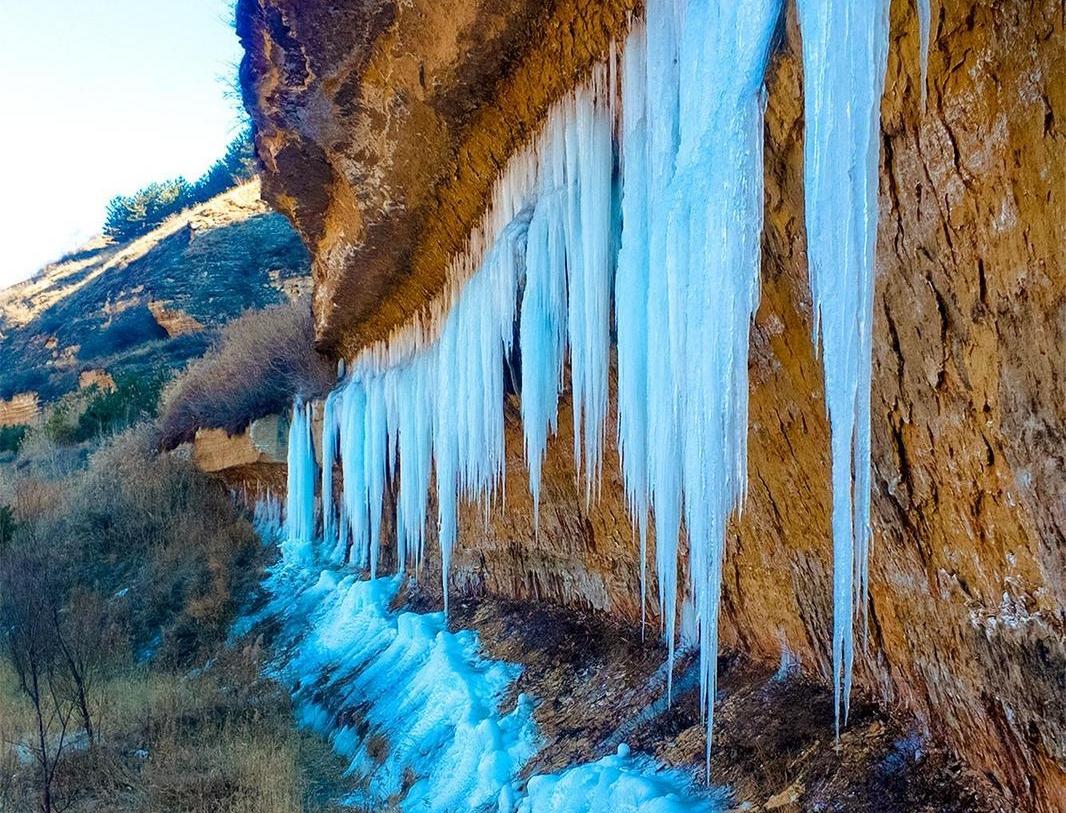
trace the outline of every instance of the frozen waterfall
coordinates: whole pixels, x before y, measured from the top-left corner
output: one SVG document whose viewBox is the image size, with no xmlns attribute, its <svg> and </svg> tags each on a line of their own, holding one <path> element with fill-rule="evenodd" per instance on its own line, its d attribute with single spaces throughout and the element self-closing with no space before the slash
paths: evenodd
<svg viewBox="0 0 1066 813">
<path fill-rule="evenodd" d="M 782 14 L 782 0 L 745 0 L 741 3 L 649 0 L 643 21 L 634 23 L 616 65 L 598 67 L 588 81 L 551 109 L 540 134 L 508 163 L 467 252 L 452 263 L 453 287 L 432 323 L 415 322 L 355 358 L 323 409 L 322 560 L 364 566 L 376 577 L 385 521 L 394 523 L 397 563 L 419 562 L 433 530 L 440 546 L 446 609 L 449 570 L 464 503 L 476 502 L 485 521 L 505 482 L 504 411 L 508 370 L 521 360 L 520 404 L 525 454 L 535 513 L 541 505 L 541 466 L 567 383 L 573 410 L 574 457 L 586 502 L 598 496 L 605 432 L 616 430 L 626 494 L 641 552 L 642 594 L 648 534 L 654 528 L 659 608 L 672 663 L 680 592 L 695 608 L 701 654 L 701 702 L 710 735 L 714 706 L 721 574 L 729 519 L 742 507 L 747 483 L 748 337 L 758 303 L 763 200 L 764 74 Z M 805 181 L 807 233 L 815 335 L 823 356 L 832 451 L 834 583 L 833 659 L 839 722 L 846 714 L 853 661 L 853 618 L 865 609 L 870 538 L 870 378 L 880 104 L 887 50 L 887 0 L 800 0 L 806 104 Z M 296 403 L 291 433 L 287 527 L 293 540 L 313 537 L 316 472 L 307 407 Z M 612 306 L 616 339 L 618 424 L 607 428 Z M 337 461 L 344 481 L 338 500 L 331 490 Z M 687 582 L 679 585 L 680 551 L 687 550 Z M 435 490 L 435 529 L 430 528 L 431 487 Z"/>
<path fill-rule="evenodd" d="M 316 469 L 311 424 L 312 404 L 297 400 L 293 407 L 288 437 L 287 466 L 287 493 L 285 517 L 284 542 L 290 554 L 296 557 L 306 559 L 310 557 L 312 543 L 315 536 L 315 485 Z"/>
</svg>

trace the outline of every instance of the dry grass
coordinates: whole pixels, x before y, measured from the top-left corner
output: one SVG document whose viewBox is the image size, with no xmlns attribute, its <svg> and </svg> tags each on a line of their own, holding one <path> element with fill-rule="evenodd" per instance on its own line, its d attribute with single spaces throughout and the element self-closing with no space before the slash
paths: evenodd
<svg viewBox="0 0 1066 813">
<path fill-rule="evenodd" d="M 232 432 L 239 431 L 253 419 L 285 409 L 297 394 L 309 397 L 324 394 L 335 382 L 334 366 L 314 349 L 314 330 L 308 302 L 299 300 L 289 304 L 246 313 L 225 327 L 217 346 L 170 384 L 164 393 L 160 422 L 162 448 L 171 448 L 192 438 L 197 428 L 222 428 Z"/>
<path fill-rule="evenodd" d="M 57 784 L 70 812 L 151 813 L 170 811 L 179 813 L 329 813 L 341 810 L 336 798 L 349 788 L 343 776 L 344 765 L 325 744 L 295 727 L 288 698 L 281 687 L 262 677 L 258 648 L 253 646 L 222 653 L 210 668 L 186 675 L 134 667 L 112 676 L 102 690 L 104 709 L 98 745 L 91 752 L 72 752 L 66 758 Z M 0 812 L 32 810 L 35 787 L 31 770 L 17 764 L 10 743 L 28 737 L 34 723 L 29 709 L 17 695 L 9 673 L 0 668 L 0 716 L 5 742 L 0 748 Z M 4 791 L 4 772 L 15 771 L 16 781 Z"/>
<path fill-rule="evenodd" d="M 100 623 L 72 624 L 72 635 L 103 656 L 95 660 L 89 705 L 96 741 L 92 748 L 78 731 L 72 734 L 77 747 L 64 750 L 53 787 L 59 809 L 73 813 L 315 813 L 339 810 L 334 800 L 348 789 L 343 764 L 325 742 L 297 729 L 289 696 L 281 686 L 262 677 L 263 655 L 255 642 L 232 648 L 225 642 L 238 608 L 251 600 L 269 554 L 221 484 L 174 456 L 153 454 L 156 431 L 143 425 L 94 450 L 83 448 L 81 466 L 70 472 L 51 459 L 55 450 L 42 442 L 34 455 L 2 473 L 4 504 L 12 509 L 18 525 L 10 542 L 0 548 L 0 566 L 17 572 L 20 552 L 38 551 L 46 562 L 66 606 L 66 618 L 86 618 L 80 607 L 98 606 Z M 40 779 L 25 744 L 32 743 L 37 721 L 30 703 L 20 692 L 0 646 L 0 813 L 27 813 L 37 808 Z M 93 602 L 75 603 L 78 596 L 92 596 Z"/>
</svg>

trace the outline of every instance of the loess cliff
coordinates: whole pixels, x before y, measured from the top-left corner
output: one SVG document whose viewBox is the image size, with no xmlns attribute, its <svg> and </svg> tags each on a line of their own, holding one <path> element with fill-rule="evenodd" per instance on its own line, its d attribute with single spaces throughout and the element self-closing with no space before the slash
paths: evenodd
<svg viewBox="0 0 1066 813">
<path fill-rule="evenodd" d="M 1066 132 L 1066 10 L 1055 0 L 949 0 L 933 3 L 926 99 L 922 100 L 918 17 L 910 3 L 893 2 L 882 118 L 872 381 L 873 526 L 868 641 L 857 649 L 856 684 L 864 695 L 906 715 L 956 752 L 1002 808 L 1048 812 L 1066 808 Z M 266 197 L 292 220 L 312 253 L 316 326 L 320 349 L 347 359 L 395 329 L 448 305 L 453 264 L 489 205 L 494 183 L 511 156 L 528 143 L 554 103 L 610 56 L 640 8 L 634 0 L 465 0 L 459 3 L 379 0 L 240 0 L 237 23 L 247 54 L 241 69 L 245 101 L 255 122 Z M 761 302 L 751 334 L 748 499 L 727 540 L 722 610 L 724 644 L 775 663 L 787 649 L 807 673 L 828 682 L 832 612 L 829 442 L 820 359 L 813 344 L 804 224 L 803 73 L 795 8 L 789 2 L 767 76 Z M 475 506 L 463 513 L 452 569 L 453 586 L 472 593 L 594 610 L 631 624 L 641 623 L 639 554 L 613 445 L 607 449 L 602 491 L 588 509 L 572 458 L 572 418 L 564 391 L 560 425 L 545 462 L 538 534 L 534 531 L 517 398 L 507 396 L 507 487 L 486 528 Z"/>
</svg>

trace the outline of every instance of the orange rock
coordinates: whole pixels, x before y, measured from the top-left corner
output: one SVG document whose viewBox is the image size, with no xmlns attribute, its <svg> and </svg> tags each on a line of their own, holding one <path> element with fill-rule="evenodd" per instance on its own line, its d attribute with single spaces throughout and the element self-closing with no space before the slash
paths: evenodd
<svg viewBox="0 0 1066 813">
<path fill-rule="evenodd" d="M 167 308 L 165 303 L 155 300 L 150 300 L 147 305 L 156 321 L 166 332 L 169 337 L 174 337 L 203 330 L 203 326 L 198 320 L 178 309 Z"/>
<path fill-rule="evenodd" d="M 0 400 L 0 426 L 8 426 L 32 424 L 38 417 L 40 410 L 37 393 L 33 392 L 15 394 L 7 401 Z"/>
<path fill-rule="evenodd" d="M 860 690 L 909 715 L 965 759 L 1006 809 L 1048 812 L 1066 809 L 1066 304 L 1066 134 L 1066 30 L 1059 0 L 960 0 L 935 6 L 926 108 L 920 105 L 917 20 L 911 4 L 893 3 L 882 131 L 873 393 L 874 535 L 868 637 L 857 664 Z M 294 220 L 314 254 L 315 314 L 322 347 L 350 354 L 425 308 L 445 290 L 448 259 L 463 247 L 504 161 L 533 132 L 550 103 L 569 90 L 624 32 L 630 3 L 607 0 L 412 2 L 241 0 L 239 29 L 246 49 L 245 88 L 266 170 L 264 194 Z M 827 680 L 831 615 L 828 444 L 820 363 L 812 346 L 802 190 L 802 84 L 798 30 L 792 6 L 768 79 L 763 290 L 750 350 L 749 500 L 729 539 L 722 610 L 726 643 L 773 661 L 786 645 L 806 670 Z M 546 462 L 539 534 L 533 532 L 516 406 L 508 404 L 508 484 L 487 526 L 473 506 L 466 512 L 453 575 L 457 588 L 592 608 L 635 623 L 640 619 L 637 545 L 624 506 L 615 450 L 609 449 L 601 498 L 586 511 L 571 462 L 568 408 Z"/>
</svg>

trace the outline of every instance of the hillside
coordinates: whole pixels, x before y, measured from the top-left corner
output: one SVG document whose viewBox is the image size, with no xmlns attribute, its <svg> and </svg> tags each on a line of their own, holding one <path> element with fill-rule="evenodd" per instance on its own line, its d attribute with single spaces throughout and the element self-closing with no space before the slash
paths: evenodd
<svg viewBox="0 0 1066 813">
<path fill-rule="evenodd" d="M 32 421 L 40 407 L 83 385 L 134 375 L 162 376 L 204 352 L 217 329 L 245 310 L 275 304 L 305 289 L 308 284 L 308 254 L 288 222 L 261 201 L 258 182 L 253 180 L 169 219 L 162 226 L 128 243 L 113 244 L 100 237 L 45 268 L 31 279 L 0 292 L 0 358 L 19 362 L 0 365 L 0 425 Z"/>
</svg>

